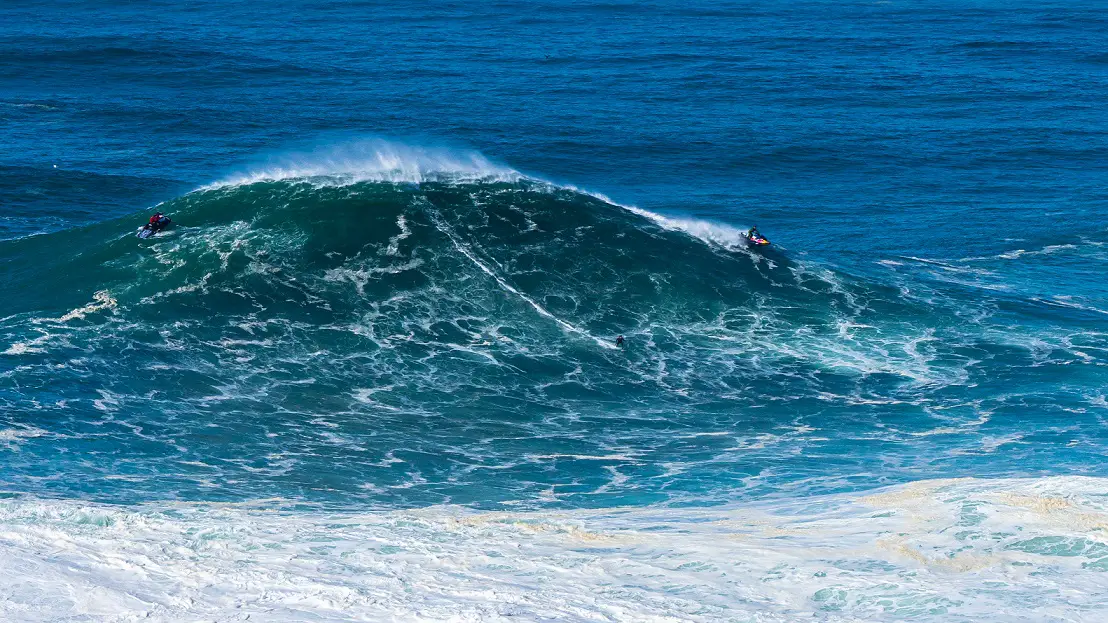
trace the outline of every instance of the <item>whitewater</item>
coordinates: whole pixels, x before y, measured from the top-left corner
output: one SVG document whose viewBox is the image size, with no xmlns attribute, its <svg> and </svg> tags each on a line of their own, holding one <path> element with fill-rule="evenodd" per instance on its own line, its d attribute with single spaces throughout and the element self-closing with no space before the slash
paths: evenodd
<svg viewBox="0 0 1108 623">
<path fill-rule="evenodd" d="M 178 504 L 133 508 L 107 507 L 76 502 L 6 501 L 0 505 L 1 578 L 9 588 L 2 605 L 6 620 L 408 621 L 785 621 L 922 620 L 955 621 L 1097 620 L 1107 605 L 1102 580 L 1108 565 L 1108 547 L 1102 539 L 1108 516 L 1103 478 L 1048 478 L 983 481 L 972 479 L 924 481 L 858 496 L 834 495 L 721 509 L 608 509 L 588 511 L 479 513 L 451 506 L 366 514 L 295 511 L 293 500 L 260 500 L 247 504 Z"/>
</svg>

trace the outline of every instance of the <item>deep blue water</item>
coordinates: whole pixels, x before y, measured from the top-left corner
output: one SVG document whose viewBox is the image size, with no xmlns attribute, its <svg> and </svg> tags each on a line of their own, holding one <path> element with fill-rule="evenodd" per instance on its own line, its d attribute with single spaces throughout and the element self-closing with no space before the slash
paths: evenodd
<svg viewBox="0 0 1108 623">
<path fill-rule="evenodd" d="M 0 488 L 20 499 L 141 503 L 277 500 L 330 511 L 391 510 L 455 503 L 479 509 L 685 508 L 844 494 L 938 478 L 1105 477 L 1108 366 L 1108 114 L 1108 14 L 1095 2 L 354 2 L 59 2 L 51 5 L 8 0 L 0 8 Z M 157 204 L 177 227 L 146 242 L 133 237 Z M 766 252 L 748 249 L 739 233 L 755 223 L 775 244 Z"/>
</svg>

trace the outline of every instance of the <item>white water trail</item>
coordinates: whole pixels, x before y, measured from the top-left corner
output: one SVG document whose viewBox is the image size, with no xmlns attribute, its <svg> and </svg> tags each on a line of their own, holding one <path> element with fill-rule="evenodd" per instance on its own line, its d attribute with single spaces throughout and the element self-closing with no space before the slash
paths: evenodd
<svg viewBox="0 0 1108 623">
<path fill-rule="evenodd" d="M 432 212 L 432 217 L 437 229 L 447 236 L 456 248 L 460 252 L 480 269 L 496 281 L 501 288 L 525 301 L 542 316 L 552 320 L 566 332 L 588 338 L 602 347 L 614 350 L 618 347 L 592 335 L 586 331 L 575 326 L 557 317 L 529 296 L 515 288 L 479 259 L 465 244 L 460 241 L 448 225 L 443 222 L 439 215 Z"/>
</svg>

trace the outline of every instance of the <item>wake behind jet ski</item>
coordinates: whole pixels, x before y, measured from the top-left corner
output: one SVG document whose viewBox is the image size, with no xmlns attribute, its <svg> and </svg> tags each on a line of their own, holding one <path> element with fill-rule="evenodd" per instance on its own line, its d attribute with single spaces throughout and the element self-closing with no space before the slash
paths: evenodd
<svg viewBox="0 0 1108 623">
<path fill-rule="evenodd" d="M 744 234 L 744 236 L 749 244 L 756 247 L 764 247 L 769 245 L 770 241 L 762 235 L 758 231 L 756 226 L 752 226 L 750 230 Z"/>
<path fill-rule="evenodd" d="M 169 227 L 172 223 L 170 218 L 159 212 L 150 217 L 150 221 L 137 232 L 137 237 L 141 239 L 146 239 Z"/>
</svg>

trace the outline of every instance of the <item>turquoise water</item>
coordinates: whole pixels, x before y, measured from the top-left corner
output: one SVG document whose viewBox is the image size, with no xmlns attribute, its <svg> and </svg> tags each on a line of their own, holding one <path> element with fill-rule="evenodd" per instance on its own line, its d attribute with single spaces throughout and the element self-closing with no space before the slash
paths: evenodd
<svg viewBox="0 0 1108 623">
<path fill-rule="evenodd" d="M 898 258 L 859 276 L 784 249 L 752 252 L 729 226 L 664 217 L 481 165 L 482 169 L 419 183 L 299 175 L 205 188 L 160 205 L 180 224 L 146 243 L 134 240 L 130 218 L 5 243 L 14 296 L 3 304 L 5 428 L 22 438 L 3 475 L 17 491 L 126 503 L 163 499 L 238 501 L 279 495 L 332 507 L 404 507 L 451 502 L 493 509 L 503 504 L 562 507 L 724 502 L 761 497 L 865 489 L 930 477 L 1095 473 L 1103 442 L 1102 366 L 1106 340 L 1094 311 L 991 288 L 989 262 L 1043 263 L 1101 252 L 1092 242 L 1022 254 L 1017 259 L 985 258 L 948 264 Z M 73 287 L 59 288 L 52 275 L 62 275 Z"/>
<path fill-rule="evenodd" d="M 629 5 L 272 3 L 249 11 L 216 3 L 107 8 L 76 1 L 50 17 L 19 1 L 0 8 L 0 124 L 0 425 L 0 612 L 12 620 L 246 620 L 797 620 L 1100 620 L 1107 555 L 1105 497 L 1108 222 L 1106 218 L 1103 17 L 1094 4 L 710 4 L 657 2 Z M 144 242 L 133 235 L 156 205 L 176 226 Z M 756 222 L 774 246 L 750 250 L 741 233 Z"/>
</svg>

